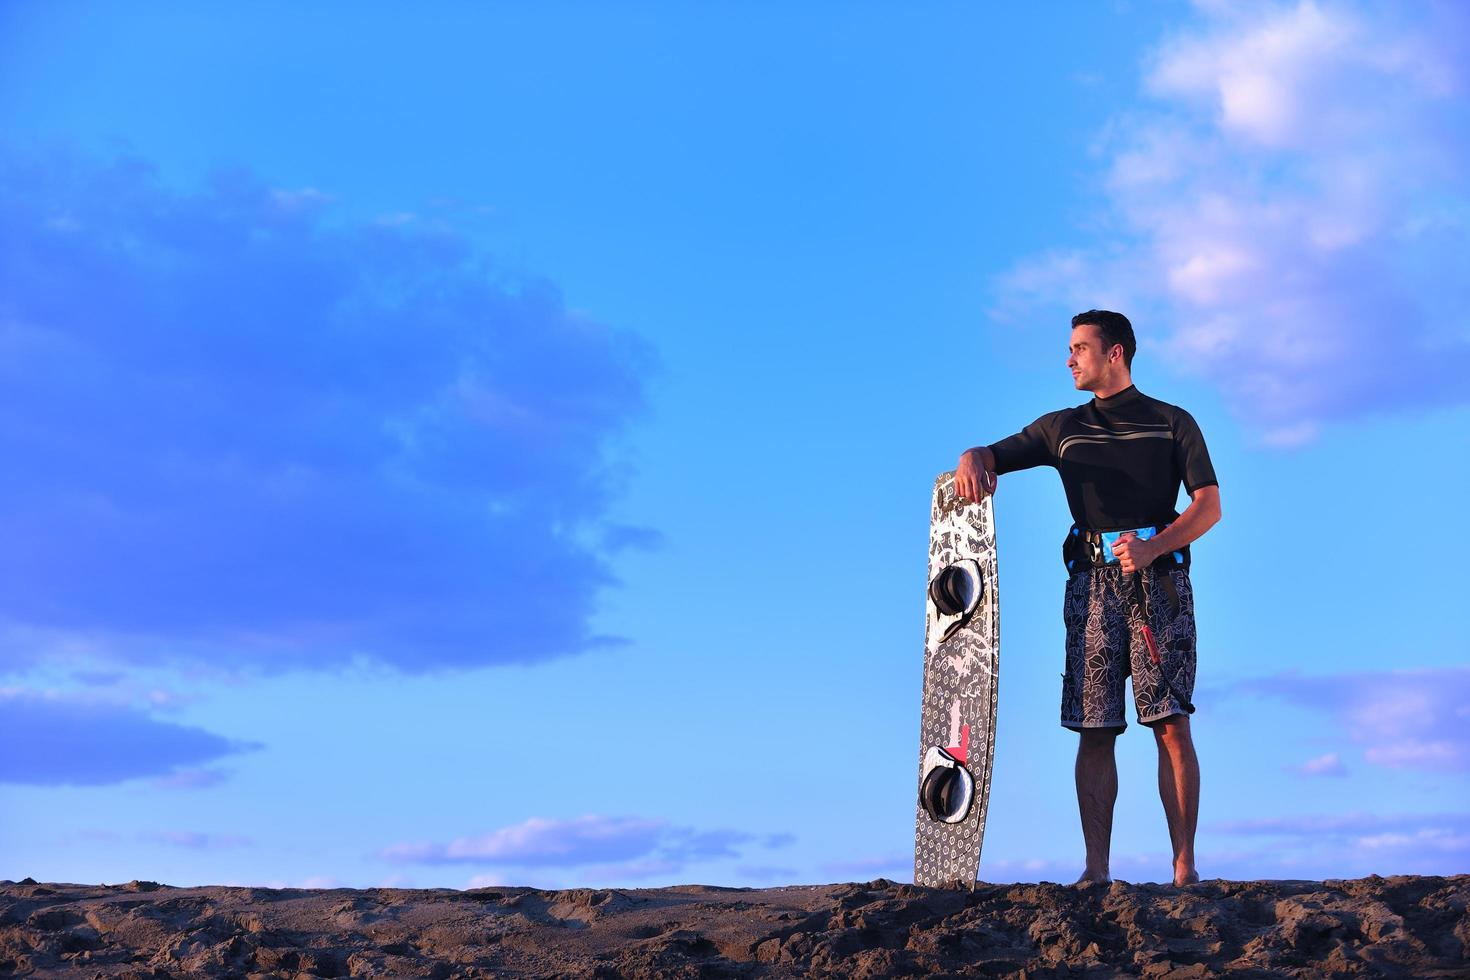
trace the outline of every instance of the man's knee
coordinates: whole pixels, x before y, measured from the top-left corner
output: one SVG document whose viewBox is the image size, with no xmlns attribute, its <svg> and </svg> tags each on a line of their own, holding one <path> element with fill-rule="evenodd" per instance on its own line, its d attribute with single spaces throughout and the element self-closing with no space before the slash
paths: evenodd
<svg viewBox="0 0 1470 980">
<path fill-rule="evenodd" d="M 1090 728 L 1080 730 L 1079 752 L 1086 754 L 1112 754 L 1120 730 L 1113 728 Z"/>
<path fill-rule="evenodd" d="M 1189 745 L 1191 741 L 1189 718 L 1188 714 L 1176 714 L 1161 719 L 1151 724 L 1156 740 L 1160 748 L 1182 748 Z"/>
</svg>

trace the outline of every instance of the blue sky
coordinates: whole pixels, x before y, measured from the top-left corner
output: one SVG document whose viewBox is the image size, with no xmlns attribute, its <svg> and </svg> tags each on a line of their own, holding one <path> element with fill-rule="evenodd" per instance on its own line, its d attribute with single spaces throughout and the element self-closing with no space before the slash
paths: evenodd
<svg viewBox="0 0 1470 980">
<path fill-rule="evenodd" d="M 1318 877 L 1470 871 L 1470 647 L 1459 629 L 1451 527 L 1470 474 L 1464 360 L 1470 220 L 1465 15 L 1452 5 L 1079 3 L 1043 13 L 938 5 L 440 5 L 408 17 L 387 6 L 8 4 L 0 6 L 0 439 L 9 466 L 0 489 L 0 878 L 368 886 L 778 884 L 910 875 L 928 486 L 959 454 L 1078 399 L 1063 367 L 1069 315 L 1094 305 L 1125 310 L 1139 329 L 1138 385 L 1196 415 L 1220 473 L 1225 519 L 1195 550 L 1201 659 L 1195 728 L 1204 774 L 1199 857 L 1206 877 Z M 1082 854 L 1070 776 L 1075 737 L 1057 725 L 1064 500 L 1052 471 L 1006 476 L 997 495 L 1003 634 L 997 755 L 982 878 L 1072 880 Z M 1140 881 L 1170 873 L 1150 737 L 1135 726 L 1122 740 L 1113 872 Z"/>
</svg>

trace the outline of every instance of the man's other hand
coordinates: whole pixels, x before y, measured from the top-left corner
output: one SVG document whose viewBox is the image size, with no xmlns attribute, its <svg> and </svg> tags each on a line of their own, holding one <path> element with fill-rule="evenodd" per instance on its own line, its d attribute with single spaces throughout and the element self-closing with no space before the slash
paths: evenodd
<svg viewBox="0 0 1470 980">
<path fill-rule="evenodd" d="M 977 501 L 994 492 L 996 485 L 995 461 L 993 454 L 988 447 L 977 447 L 965 451 L 960 457 L 956 467 L 955 480 L 955 489 L 958 496 L 971 501 Z"/>
<path fill-rule="evenodd" d="M 1112 546 L 1113 553 L 1119 560 L 1124 574 L 1132 574 L 1151 565 L 1159 554 L 1150 541 L 1137 538 L 1132 531 L 1117 540 Z"/>
</svg>

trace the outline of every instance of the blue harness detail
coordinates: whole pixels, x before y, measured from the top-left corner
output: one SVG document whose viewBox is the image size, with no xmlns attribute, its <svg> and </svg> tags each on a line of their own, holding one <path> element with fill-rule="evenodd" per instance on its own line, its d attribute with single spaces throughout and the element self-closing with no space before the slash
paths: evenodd
<svg viewBox="0 0 1470 980">
<path fill-rule="evenodd" d="M 1140 540 L 1149 540 L 1164 528 L 1155 526 L 1101 532 L 1095 531 L 1084 531 L 1073 525 L 1064 552 L 1068 555 L 1066 565 L 1069 572 L 1076 571 L 1080 563 L 1084 566 L 1097 567 L 1120 564 L 1118 560 L 1111 547 L 1125 535 L 1134 534 Z M 1182 551 L 1176 551 L 1171 554 L 1175 565 L 1182 566 L 1186 562 Z"/>
</svg>

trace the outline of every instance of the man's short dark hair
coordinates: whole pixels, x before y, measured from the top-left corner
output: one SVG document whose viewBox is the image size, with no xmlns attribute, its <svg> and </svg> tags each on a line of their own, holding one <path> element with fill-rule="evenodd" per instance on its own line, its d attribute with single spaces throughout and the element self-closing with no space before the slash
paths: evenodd
<svg viewBox="0 0 1470 980">
<path fill-rule="evenodd" d="M 1105 353 L 1117 344 L 1123 346 L 1125 367 L 1131 370 L 1131 364 L 1136 348 L 1136 342 L 1131 324 L 1127 317 L 1120 313 L 1096 309 L 1077 314 L 1072 318 L 1071 324 L 1074 328 L 1081 325 L 1093 325 L 1098 328 Z"/>
</svg>

